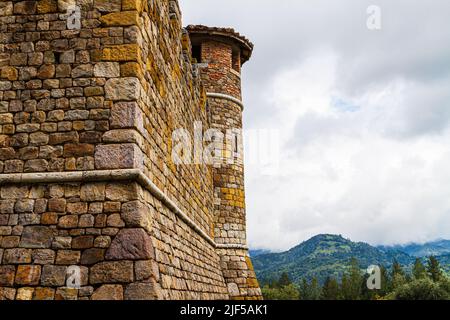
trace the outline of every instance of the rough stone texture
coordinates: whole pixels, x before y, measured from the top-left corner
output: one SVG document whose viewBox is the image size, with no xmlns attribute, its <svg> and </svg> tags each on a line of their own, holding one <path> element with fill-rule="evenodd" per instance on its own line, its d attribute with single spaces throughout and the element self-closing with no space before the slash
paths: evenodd
<svg viewBox="0 0 450 320">
<path fill-rule="evenodd" d="M 140 81 L 136 78 L 122 78 L 118 79 L 112 79 L 107 81 L 105 86 L 106 98 L 110 100 L 117 101 L 134 101 L 139 99 L 140 93 Z"/>
<path fill-rule="evenodd" d="M 242 128 L 242 110 L 237 103 L 217 98 L 207 98 L 206 91 L 226 94 L 241 99 L 240 70 L 250 53 L 241 37 L 229 30 L 217 29 L 224 36 L 219 40 L 213 36 L 197 37 L 202 28 L 196 27 L 183 30 L 177 1 L 109 0 L 42 0 L 38 1 L 1 1 L 0 7 L 0 299 L 35 300 L 118 299 L 259 299 L 261 293 L 246 249 L 218 249 L 213 243 L 246 245 L 245 202 L 242 156 L 237 155 L 233 165 L 210 166 L 202 163 L 177 165 L 172 162 L 173 131 L 184 127 L 193 136 L 194 122 L 200 122 L 204 130 L 214 128 L 224 131 Z M 103 170 L 121 170 L 120 180 L 105 178 L 86 181 L 64 181 L 64 174 L 82 173 L 82 178 Z M 71 5 L 80 5 L 82 22 L 82 30 L 68 30 L 65 13 Z M 122 177 L 126 169 L 137 169 L 162 191 L 146 190 L 141 179 Z M 81 289 L 66 288 L 66 282 L 71 266 L 79 266 Z M 50 182 L 29 182 L 28 178 L 37 176 L 58 178 Z M 24 180 L 4 181 L 5 174 L 24 174 Z M 191 63 L 195 61 L 209 63 L 207 68 L 199 70 Z M 187 216 L 182 216 L 174 204 Z M 227 147 L 225 154 L 234 152 Z"/>
<path fill-rule="evenodd" d="M 114 78 L 120 77 L 120 65 L 119 63 L 111 62 L 100 62 L 95 65 L 94 70 L 94 75 L 95 77 Z"/>
<path fill-rule="evenodd" d="M 32 259 L 31 258 L 31 250 L 27 249 L 6 249 L 4 255 L 4 263 L 7 264 L 22 264 L 31 263 Z"/>
<path fill-rule="evenodd" d="M 125 297 L 124 295 L 125 300 L 155 300 L 159 298 L 158 294 L 159 290 L 155 288 L 155 284 L 151 283 L 134 283 L 129 285 L 128 285 L 125 291 Z"/>
<path fill-rule="evenodd" d="M 121 285 L 102 285 L 101 287 L 96 290 L 93 294 L 91 299 L 94 300 L 123 300 L 123 289 Z"/>
<path fill-rule="evenodd" d="M 105 254 L 105 249 L 92 248 L 84 251 L 81 257 L 81 264 L 84 265 L 93 265 L 104 260 Z"/>
<path fill-rule="evenodd" d="M 38 285 L 39 283 L 40 278 L 41 274 L 41 266 L 25 265 L 22 265 L 18 266 L 16 275 L 15 279 L 15 283 L 18 285 L 30 286 L 31 285 Z"/>
<path fill-rule="evenodd" d="M 141 150 L 134 144 L 115 144 L 111 145 L 100 145 L 96 147 L 95 158 L 95 164 L 97 169 L 105 170 L 108 169 L 125 169 L 138 168 L 142 167 L 143 158 Z"/>
<path fill-rule="evenodd" d="M 150 236 L 142 229 L 122 229 L 119 233 L 114 239 L 111 245 L 106 254 L 106 260 L 145 260 L 154 258 L 154 252 Z"/>
<path fill-rule="evenodd" d="M 89 282 L 94 285 L 104 283 L 129 283 L 133 281 L 133 262 L 129 261 L 117 261 L 115 262 L 104 262 L 94 265 L 91 269 Z"/>
<path fill-rule="evenodd" d="M 0 266 L 0 287 L 2 287 L 13 286 L 14 282 L 15 274 L 15 267 L 13 266 Z"/>
<path fill-rule="evenodd" d="M 26 248 L 50 248 L 53 238 L 53 234 L 51 229 L 47 227 L 41 226 L 29 226 L 25 227 L 22 235 L 22 239 L 19 246 Z"/>
<path fill-rule="evenodd" d="M 41 284 L 44 286 L 56 287 L 60 287 L 64 286 L 65 282 L 66 274 L 66 270 L 67 268 L 63 266 L 57 266 L 47 265 L 43 267 Z"/>
</svg>

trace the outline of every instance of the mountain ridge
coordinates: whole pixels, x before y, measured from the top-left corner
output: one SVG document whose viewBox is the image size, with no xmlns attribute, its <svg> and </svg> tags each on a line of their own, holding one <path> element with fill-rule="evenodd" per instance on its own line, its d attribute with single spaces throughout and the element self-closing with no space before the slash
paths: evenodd
<svg viewBox="0 0 450 320">
<path fill-rule="evenodd" d="M 409 272 L 416 258 L 424 258 L 432 253 L 443 263 L 444 271 L 450 272 L 450 240 L 441 240 L 422 245 L 414 244 L 403 246 L 373 246 L 364 242 L 354 242 L 339 235 L 321 234 L 311 238 L 284 252 L 276 253 L 264 253 L 258 252 L 252 258 L 255 269 L 260 282 L 265 283 L 277 278 L 286 271 L 294 282 L 298 282 L 303 278 L 310 280 L 315 277 L 322 283 L 329 276 L 339 278 L 348 270 L 351 260 L 355 257 L 359 262 L 362 270 L 373 264 L 390 268 L 395 260 L 400 263 Z"/>
</svg>

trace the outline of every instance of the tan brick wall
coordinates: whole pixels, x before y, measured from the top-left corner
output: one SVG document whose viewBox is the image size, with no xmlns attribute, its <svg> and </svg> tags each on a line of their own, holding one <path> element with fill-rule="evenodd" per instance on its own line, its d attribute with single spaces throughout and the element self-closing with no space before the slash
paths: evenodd
<svg viewBox="0 0 450 320">
<path fill-rule="evenodd" d="M 248 275 L 247 250 L 218 249 L 217 244 L 245 244 L 245 213 L 242 164 L 235 176 L 239 180 L 237 188 L 230 185 L 232 173 L 224 172 L 223 188 L 219 190 L 229 202 L 217 208 L 217 172 L 208 165 L 175 165 L 171 159 L 173 129 L 184 128 L 193 131 L 194 121 L 200 121 L 205 129 L 211 126 L 204 85 L 216 81 L 196 78 L 191 62 L 189 37 L 182 30 L 178 1 L 146 0 L 41 0 L 37 1 L 2 1 L 0 5 L 0 299 L 205 299 L 252 298 L 261 296 L 252 272 Z M 69 30 L 66 16 L 67 4 L 77 4 L 81 10 L 81 29 Z M 241 97 L 237 73 L 225 72 L 217 82 L 227 87 L 237 99 Z M 78 266 L 81 271 L 81 289 L 69 289 L 65 286 L 69 266 Z M 220 229 L 227 229 L 229 224 L 238 224 L 240 241 L 234 241 L 230 230 L 222 240 Z M 224 213 L 231 205 L 238 209 L 235 221 Z M 229 281 L 239 284 L 240 293 L 235 295 Z M 224 104 L 215 110 L 229 115 Z M 237 113 L 231 119 L 240 119 Z"/>
</svg>

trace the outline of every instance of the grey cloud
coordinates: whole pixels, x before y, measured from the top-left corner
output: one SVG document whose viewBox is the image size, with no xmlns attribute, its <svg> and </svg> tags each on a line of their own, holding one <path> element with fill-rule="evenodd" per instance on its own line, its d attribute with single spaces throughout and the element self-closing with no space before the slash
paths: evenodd
<svg viewBox="0 0 450 320">
<path fill-rule="evenodd" d="M 379 243 L 399 243 L 445 237 L 450 238 L 448 191 L 450 153 L 443 153 L 450 143 L 450 19 L 450 2 L 446 0 L 421 1 L 417 0 L 316 0 L 180 0 L 186 24 L 197 23 L 218 26 L 231 26 L 255 42 L 254 55 L 244 68 L 243 83 L 246 108 L 244 116 L 246 128 L 279 128 L 284 134 L 281 170 L 278 176 L 264 176 L 256 169 L 248 168 L 246 173 L 249 228 L 249 241 L 252 246 L 282 250 L 320 232 L 341 233 L 354 239 Z M 320 111 L 301 104 L 296 105 L 286 98 L 289 92 L 275 89 L 277 81 L 290 81 L 289 90 L 301 97 L 309 94 L 310 85 L 300 75 L 286 78 L 286 73 L 297 70 L 321 52 L 328 52 L 336 57 L 333 87 L 322 93 L 330 98 L 330 109 L 333 97 L 358 107 L 351 112 Z M 382 8 L 382 30 L 372 32 L 366 28 L 366 7 L 375 4 Z M 317 72 L 328 72 L 317 67 Z M 317 87 L 321 85 L 319 73 Z"/>
</svg>

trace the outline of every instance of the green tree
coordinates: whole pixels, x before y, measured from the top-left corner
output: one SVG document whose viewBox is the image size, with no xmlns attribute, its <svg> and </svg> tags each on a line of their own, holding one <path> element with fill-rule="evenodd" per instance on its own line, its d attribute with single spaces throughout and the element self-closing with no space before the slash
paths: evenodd
<svg viewBox="0 0 450 320">
<path fill-rule="evenodd" d="M 405 276 L 405 273 L 402 267 L 398 261 L 396 260 L 394 260 L 394 262 L 392 266 L 392 276 L 397 275 L 395 274 Z"/>
<path fill-rule="evenodd" d="M 367 272 L 365 275 L 364 273 L 363 279 L 361 283 L 361 295 L 360 299 L 363 300 L 374 300 L 378 295 L 378 290 L 374 290 L 370 289 L 369 288 L 367 284 L 370 276 Z"/>
<path fill-rule="evenodd" d="M 394 289 L 398 288 L 402 286 L 407 283 L 405 273 L 401 265 L 395 260 L 392 266 L 392 276 L 391 274 L 392 282 L 392 289 Z"/>
<path fill-rule="evenodd" d="M 427 277 L 427 271 L 425 267 L 420 258 L 417 258 L 415 261 L 412 272 L 413 276 L 415 280 L 423 279 Z"/>
<path fill-rule="evenodd" d="M 301 281 L 299 289 L 300 297 L 301 300 L 310 300 L 311 293 L 310 292 L 310 287 L 308 282 L 304 277 Z"/>
<path fill-rule="evenodd" d="M 267 285 L 262 288 L 262 292 L 265 299 L 268 300 L 299 300 L 300 298 L 299 292 L 297 288 L 292 284 L 288 285 L 281 288 L 272 288 Z"/>
<path fill-rule="evenodd" d="M 309 300 L 320 300 L 322 294 L 322 290 L 317 278 L 313 278 L 311 281 L 310 286 L 310 291 L 309 289 L 310 295 Z"/>
<path fill-rule="evenodd" d="M 442 287 L 437 283 L 428 278 L 422 278 L 424 279 L 415 280 L 410 283 L 404 285 L 399 287 L 394 291 L 393 295 L 393 299 L 398 300 L 449 300 L 449 293 Z"/>
<path fill-rule="evenodd" d="M 442 279 L 443 275 L 440 265 L 439 261 L 433 256 L 430 256 L 428 260 L 427 268 L 427 272 L 432 281 L 437 282 Z"/>
<path fill-rule="evenodd" d="M 362 283 L 364 279 L 359 266 L 359 263 L 354 257 L 351 261 L 350 269 L 349 272 L 345 273 L 343 276 L 341 284 L 341 293 L 342 299 L 347 300 L 360 300 L 362 297 Z"/>
<path fill-rule="evenodd" d="M 383 266 L 380 268 L 381 274 L 381 289 L 379 293 L 381 297 L 385 296 L 392 291 L 392 284 L 390 276 L 389 278 L 389 273 L 387 269 Z"/>
<path fill-rule="evenodd" d="M 278 281 L 278 286 L 281 288 L 288 286 L 292 284 L 292 282 L 287 272 L 283 272 L 280 277 Z"/>
<path fill-rule="evenodd" d="M 302 300 L 308 300 L 306 301 L 315 300 L 320 300 L 320 299 L 322 292 L 321 288 L 318 282 L 317 278 L 313 278 L 309 283 L 306 279 L 302 279 L 299 290 L 300 298 Z"/>
<path fill-rule="evenodd" d="M 339 285 L 336 279 L 331 277 L 328 277 L 325 282 L 322 290 L 322 294 L 321 299 L 324 300 L 338 300 L 340 292 L 339 291 Z"/>
<path fill-rule="evenodd" d="M 349 276 L 350 288 L 350 294 L 349 299 L 352 300 L 359 300 L 361 299 L 362 291 L 362 283 L 364 279 L 362 275 L 358 260 L 356 258 L 352 258 Z"/>
</svg>

